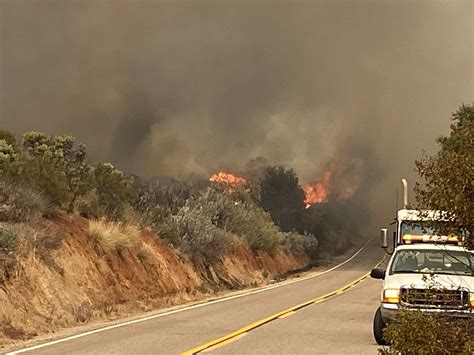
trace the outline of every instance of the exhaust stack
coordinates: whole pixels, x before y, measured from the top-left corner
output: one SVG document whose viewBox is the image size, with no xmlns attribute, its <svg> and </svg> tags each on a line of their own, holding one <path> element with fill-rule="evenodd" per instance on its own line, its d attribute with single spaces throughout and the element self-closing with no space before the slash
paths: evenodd
<svg viewBox="0 0 474 355">
<path fill-rule="evenodd" d="M 407 181 L 404 177 L 401 181 L 402 182 L 403 190 L 403 209 L 406 209 L 408 205 L 408 186 Z"/>
</svg>

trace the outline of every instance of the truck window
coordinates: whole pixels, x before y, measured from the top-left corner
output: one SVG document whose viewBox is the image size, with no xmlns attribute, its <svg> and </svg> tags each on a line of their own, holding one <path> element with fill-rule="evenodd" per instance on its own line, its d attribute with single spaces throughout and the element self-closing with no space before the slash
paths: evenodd
<svg viewBox="0 0 474 355">
<path fill-rule="evenodd" d="M 401 227 L 401 232 L 402 236 L 407 234 L 412 235 L 432 235 L 434 234 L 433 230 L 426 225 L 426 223 L 419 222 L 415 223 L 413 222 L 402 222 Z"/>
<path fill-rule="evenodd" d="M 440 274 L 463 275 L 472 275 L 474 271 L 474 257 L 472 252 L 462 251 L 431 250 L 408 250 L 399 250 L 394 256 L 389 274 L 404 273 L 431 273 Z"/>
</svg>

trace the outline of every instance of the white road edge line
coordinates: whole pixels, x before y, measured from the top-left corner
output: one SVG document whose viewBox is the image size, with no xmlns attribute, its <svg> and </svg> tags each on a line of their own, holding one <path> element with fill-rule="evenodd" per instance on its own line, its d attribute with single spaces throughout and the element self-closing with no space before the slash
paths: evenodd
<svg viewBox="0 0 474 355">
<path fill-rule="evenodd" d="M 348 259 L 341 263 L 327 270 L 302 277 L 282 282 L 272 285 L 263 287 L 256 290 L 232 296 L 229 296 L 181 308 L 171 311 L 157 314 L 105 327 L 70 336 L 45 343 L 6 353 L 6 355 L 11 355 L 23 353 L 54 345 L 56 344 L 73 340 L 83 337 L 106 331 L 121 327 L 146 321 L 198 308 L 247 296 L 274 289 L 323 275 L 336 269 L 344 265 L 352 260 L 367 246 L 371 239 L 369 239 L 363 246 Z"/>
</svg>

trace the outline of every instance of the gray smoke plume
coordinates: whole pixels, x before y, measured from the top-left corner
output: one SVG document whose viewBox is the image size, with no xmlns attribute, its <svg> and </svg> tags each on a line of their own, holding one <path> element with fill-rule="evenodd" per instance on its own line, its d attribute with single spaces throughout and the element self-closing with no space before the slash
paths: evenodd
<svg viewBox="0 0 474 355">
<path fill-rule="evenodd" d="M 110 160 L 125 169 L 146 176 L 168 175 L 183 176 L 189 173 L 208 174 L 222 168 L 240 169 L 250 160 L 263 155 L 270 163 L 294 166 L 304 183 L 319 177 L 326 163 L 351 141 L 357 152 L 372 152 L 364 158 L 377 161 L 366 165 L 380 167 L 384 174 L 368 174 L 373 207 L 383 218 L 392 213 L 398 181 L 404 176 L 414 180 L 413 163 L 423 148 L 431 152 L 435 147 L 434 138 L 448 131 L 450 114 L 463 102 L 470 103 L 474 97 L 472 76 L 473 10 L 472 1 L 316 1 L 312 2 L 256 1 L 227 2 L 143 1 L 26 1 L 4 0 L 0 2 L 1 19 L 1 59 L 0 126 L 17 131 L 40 130 L 50 133 L 72 133 L 87 145 L 92 161 Z"/>
</svg>

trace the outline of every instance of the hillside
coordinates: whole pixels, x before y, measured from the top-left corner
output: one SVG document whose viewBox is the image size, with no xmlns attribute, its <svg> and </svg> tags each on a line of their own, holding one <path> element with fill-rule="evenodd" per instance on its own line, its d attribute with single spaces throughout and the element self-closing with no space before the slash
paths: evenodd
<svg viewBox="0 0 474 355">
<path fill-rule="evenodd" d="M 157 236 L 146 230 L 140 230 L 130 248 L 122 253 L 112 252 L 101 255 L 96 250 L 89 234 L 89 220 L 63 214 L 50 220 L 44 220 L 40 227 L 34 229 L 22 224 L 3 224 L 2 228 L 10 228 L 28 236 L 32 244 L 20 246 L 15 259 L 5 263 L 7 276 L 0 290 L 0 314 L 2 329 L 0 344 L 4 345 L 36 336 L 51 333 L 63 328 L 96 321 L 111 319 L 208 297 L 220 291 L 261 285 L 278 276 L 308 266 L 309 260 L 305 254 L 293 254 L 286 250 L 280 250 L 276 255 L 271 256 L 261 251 L 253 251 L 237 238 L 232 238 L 232 248 L 212 264 L 194 263 L 180 256 Z M 139 255 L 144 242 L 149 247 L 147 257 Z M 2 258 L 6 260 L 10 257 L 4 254 Z"/>
</svg>

